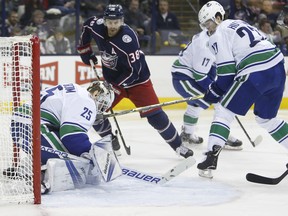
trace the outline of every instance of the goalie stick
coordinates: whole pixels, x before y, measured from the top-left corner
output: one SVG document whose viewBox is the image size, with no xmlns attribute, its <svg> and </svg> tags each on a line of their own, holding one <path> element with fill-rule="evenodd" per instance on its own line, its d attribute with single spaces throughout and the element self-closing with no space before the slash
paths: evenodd
<svg viewBox="0 0 288 216">
<path fill-rule="evenodd" d="M 160 176 L 148 174 L 131 169 L 125 168 L 122 169 L 123 173 L 123 175 L 134 178 L 134 179 L 143 181 L 149 183 L 158 185 L 162 185 L 168 182 L 173 179 L 180 174 L 191 167 L 196 163 L 196 160 L 192 157 L 188 157 L 180 162 L 175 166 L 171 169 L 170 168 L 167 172 Z"/>
<path fill-rule="evenodd" d="M 193 157 L 189 157 L 183 160 L 171 169 L 170 169 L 164 174 L 159 176 L 157 175 L 149 174 L 126 167 L 121 166 L 122 168 L 122 174 L 125 176 L 130 177 L 136 180 L 140 180 L 140 181 L 149 183 L 151 184 L 162 185 L 171 180 L 186 170 L 193 166 L 196 162 L 196 161 Z M 70 153 L 65 152 L 58 150 L 53 149 L 45 146 L 41 146 L 41 150 L 44 151 L 54 154 L 58 155 L 61 158 L 65 158 L 77 160 L 84 162 L 90 163 L 91 161 L 89 159 L 70 154 Z"/>
<path fill-rule="evenodd" d="M 150 109 L 166 106 L 175 104 L 185 102 L 192 100 L 196 100 L 201 99 L 205 96 L 203 95 L 197 95 L 199 96 L 190 97 L 178 100 L 170 101 L 157 104 L 150 105 L 142 107 L 134 108 L 135 109 L 126 110 L 111 114 L 107 113 L 108 114 L 103 114 L 104 117 L 111 117 L 116 116 L 123 115 L 135 112 L 146 111 Z"/>
<path fill-rule="evenodd" d="M 286 170 L 283 174 L 278 177 L 274 178 L 267 177 L 251 173 L 248 173 L 246 176 L 247 181 L 253 182 L 254 183 L 265 184 L 272 185 L 276 185 L 282 181 L 288 174 L 288 162 L 286 165 Z"/>
</svg>

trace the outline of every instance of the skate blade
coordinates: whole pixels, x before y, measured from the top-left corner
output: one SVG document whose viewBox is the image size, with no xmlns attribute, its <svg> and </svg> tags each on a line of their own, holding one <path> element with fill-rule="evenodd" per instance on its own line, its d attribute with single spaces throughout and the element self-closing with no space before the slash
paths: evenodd
<svg viewBox="0 0 288 216">
<path fill-rule="evenodd" d="M 243 150 L 243 147 L 241 146 L 235 146 L 235 147 L 227 145 L 224 145 L 223 148 L 225 150 L 231 150 L 236 151 L 234 150 L 238 151 Z"/>
<path fill-rule="evenodd" d="M 213 177 L 212 170 L 210 169 L 206 169 L 208 170 L 199 170 L 198 175 L 199 173 L 200 178 L 201 177 L 212 179 Z"/>
</svg>

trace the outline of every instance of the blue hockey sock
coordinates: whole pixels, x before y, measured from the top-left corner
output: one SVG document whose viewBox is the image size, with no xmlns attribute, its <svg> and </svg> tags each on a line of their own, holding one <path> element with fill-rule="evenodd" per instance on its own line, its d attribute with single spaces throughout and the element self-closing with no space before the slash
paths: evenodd
<svg viewBox="0 0 288 216">
<path fill-rule="evenodd" d="M 154 115 L 150 116 L 147 117 L 149 124 L 153 126 L 167 143 L 171 146 L 174 150 L 182 144 L 181 139 L 176 129 L 164 111 L 161 111 Z"/>
</svg>

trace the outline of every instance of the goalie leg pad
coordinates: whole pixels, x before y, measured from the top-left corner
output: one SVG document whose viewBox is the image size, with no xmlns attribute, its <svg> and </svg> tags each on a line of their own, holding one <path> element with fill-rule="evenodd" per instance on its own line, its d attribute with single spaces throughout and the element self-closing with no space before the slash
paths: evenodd
<svg viewBox="0 0 288 216">
<path fill-rule="evenodd" d="M 70 190 L 72 189 L 84 187 L 86 183 L 91 183 L 91 163 L 86 163 L 82 161 L 66 159 L 57 159 L 53 158 L 48 160 L 46 165 L 46 169 L 43 182 L 44 185 L 48 183 L 50 186 L 50 192 Z M 95 174 L 94 177 L 94 183 L 100 183 L 99 175 Z"/>
<path fill-rule="evenodd" d="M 104 181 L 107 182 L 111 181 L 122 175 L 122 170 L 116 156 L 115 155 L 113 151 L 112 144 L 112 136 L 108 135 L 93 144 L 92 145 L 90 150 L 89 153 L 95 166 L 98 166 L 100 172 Z"/>
</svg>

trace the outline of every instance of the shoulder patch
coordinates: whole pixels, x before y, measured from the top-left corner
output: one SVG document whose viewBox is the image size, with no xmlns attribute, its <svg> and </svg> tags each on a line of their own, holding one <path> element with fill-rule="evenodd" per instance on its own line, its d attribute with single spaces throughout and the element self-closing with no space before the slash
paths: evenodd
<svg viewBox="0 0 288 216">
<path fill-rule="evenodd" d="M 132 38 L 128 35 L 123 35 L 122 39 L 124 43 L 130 43 L 132 40 Z"/>
<path fill-rule="evenodd" d="M 104 23 L 104 22 L 103 18 L 99 18 L 101 19 L 98 19 L 96 23 L 98 24 L 96 25 L 100 25 Z"/>
</svg>

